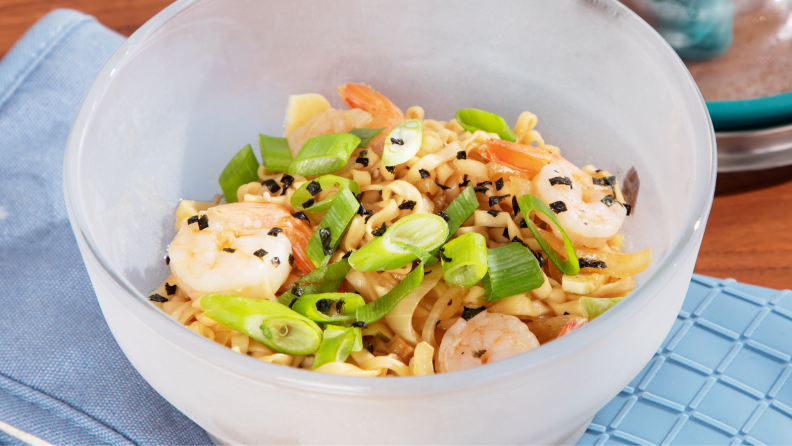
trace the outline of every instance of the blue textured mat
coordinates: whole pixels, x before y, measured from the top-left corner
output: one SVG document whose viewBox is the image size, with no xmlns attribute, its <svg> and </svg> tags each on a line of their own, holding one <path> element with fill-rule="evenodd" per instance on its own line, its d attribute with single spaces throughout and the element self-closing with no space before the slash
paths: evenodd
<svg viewBox="0 0 792 446">
<path fill-rule="evenodd" d="M 792 379 L 788 379 L 792 370 L 792 293 L 742 284 L 730 279 L 720 281 L 709 277 L 694 275 L 681 311 L 670 332 L 655 356 L 627 387 L 597 414 L 578 445 L 628 444 L 711 445 L 733 445 L 792 444 Z"/>
</svg>

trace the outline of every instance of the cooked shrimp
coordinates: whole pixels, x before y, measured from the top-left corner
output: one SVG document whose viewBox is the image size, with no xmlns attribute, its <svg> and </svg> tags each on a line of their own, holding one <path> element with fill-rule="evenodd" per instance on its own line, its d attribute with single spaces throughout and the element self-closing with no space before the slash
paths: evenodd
<svg viewBox="0 0 792 446">
<path fill-rule="evenodd" d="M 550 163 L 543 167 L 539 174 L 535 176 L 533 181 L 535 194 L 553 209 L 558 219 L 573 245 L 596 248 L 604 246 L 609 238 L 618 232 L 626 216 L 626 208 L 611 195 L 611 189 L 605 186 L 595 185 L 589 180 L 589 189 L 587 194 L 581 183 L 577 181 L 567 163 Z M 559 237 L 560 233 L 554 225 L 549 225 Z M 543 214 L 537 215 L 544 220 L 548 220 Z"/>
<path fill-rule="evenodd" d="M 478 149 L 480 154 L 486 159 L 525 173 L 532 178 L 541 171 L 543 167 L 550 163 L 558 163 L 565 164 L 573 174 L 575 179 L 580 183 L 586 185 L 591 184 L 591 176 L 575 166 L 559 155 L 554 154 L 544 149 L 530 145 L 526 145 L 500 140 L 490 139 L 480 145 Z"/>
<path fill-rule="evenodd" d="M 367 128 L 384 128 L 384 130 L 380 133 L 369 143 L 368 148 L 373 150 L 379 155 L 382 151 L 386 137 L 395 126 L 405 120 L 403 112 L 392 102 L 386 97 L 369 86 L 364 84 L 358 84 L 348 83 L 338 87 L 339 93 L 342 100 L 352 109 L 361 109 L 371 114 L 372 120 L 364 126 Z"/>
<path fill-rule="evenodd" d="M 445 333 L 438 352 L 438 369 L 441 373 L 461 370 L 504 359 L 537 347 L 539 343 L 535 336 L 524 323 L 514 316 L 494 313 L 489 313 L 485 310 L 467 321 L 461 318 Z"/>
<path fill-rule="evenodd" d="M 308 119 L 305 124 L 291 132 L 287 137 L 287 140 L 292 156 L 296 156 L 305 141 L 310 138 L 316 136 L 334 133 L 345 133 L 355 128 L 363 128 L 372 121 L 372 115 L 368 112 L 360 109 L 342 110 L 337 110 L 331 108 Z"/>
<path fill-rule="evenodd" d="M 213 207 L 190 219 L 182 226 L 169 248 L 170 266 L 179 286 L 193 300 L 207 294 L 231 294 L 243 297 L 273 299 L 277 291 L 286 281 L 294 263 L 305 272 L 313 270 L 313 265 L 304 250 L 312 234 L 309 226 L 278 205 L 262 203 L 231 203 Z"/>
</svg>

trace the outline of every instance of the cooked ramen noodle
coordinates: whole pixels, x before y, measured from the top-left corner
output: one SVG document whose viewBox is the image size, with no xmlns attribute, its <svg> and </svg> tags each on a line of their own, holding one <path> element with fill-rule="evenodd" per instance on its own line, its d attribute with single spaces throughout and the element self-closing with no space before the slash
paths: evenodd
<svg viewBox="0 0 792 446">
<path fill-rule="evenodd" d="M 175 214 L 176 235 L 168 249 L 169 277 L 148 298 L 164 312 L 199 335 L 243 355 L 281 365 L 332 374 L 363 377 L 412 376 L 457 371 L 509 358 L 571 333 L 618 303 L 636 287 L 635 276 L 651 264 L 651 248 L 625 254 L 620 228 L 631 211 L 616 177 L 591 165 L 579 168 L 563 157 L 559 148 L 546 143 L 536 128 L 537 116 L 524 111 L 511 129 L 499 115 L 476 109 L 462 109 L 449 122 L 425 118 L 423 109 L 416 105 L 403 112 L 390 99 L 363 84 L 344 84 L 338 89 L 349 110 L 334 110 L 323 96 L 311 94 L 290 97 L 284 137 L 259 136 L 262 165 L 249 145 L 242 149 L 220 174 L 220 185 L 225 195 L 210 202 L 181 200 Z"/>
</svg>

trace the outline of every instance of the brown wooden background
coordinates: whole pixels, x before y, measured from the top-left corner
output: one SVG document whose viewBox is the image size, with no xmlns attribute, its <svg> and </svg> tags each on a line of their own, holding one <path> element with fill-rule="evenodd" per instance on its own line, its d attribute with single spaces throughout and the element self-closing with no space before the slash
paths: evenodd
<svg viewBox="0 0 792 446">
<path fill-rule="evenodd" d="M 714 202 L 696 267 L 697 273 L 723 278 L 731 277 L 742 282 L 776 288 L 792 288 L 792 166 L 758 172 L 720 175 Z M 147 20 L 169 4 L 169 0 L 0 0 L 0 56 L 1 58 L 34 22 L 51 10 L 59 7 L 72 8 L 95 16 L 100 22 L 124 35 L 129 35 Z"/>
</svg>

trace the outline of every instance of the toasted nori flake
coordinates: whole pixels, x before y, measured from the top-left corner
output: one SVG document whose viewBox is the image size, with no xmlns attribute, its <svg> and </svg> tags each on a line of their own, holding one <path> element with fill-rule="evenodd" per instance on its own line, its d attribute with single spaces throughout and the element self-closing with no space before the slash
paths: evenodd
<svg viewBox="0 0 792 446">
<path fill-rule="evenodd" d="M 273 257 L 271 260 L 273 267 L 277 268 L 281 263 L 280 259 L 277 257 Z"/>
<path fill-rule="evenodd" d="M 368 351 L 373 354 L 374 351 L 374 347 L 372 343 L 370 341 L 366 347 Z"/>
<path fill-rule="evenodd" d="M 187 223 L 188 225 L 190 224 L 197 223 L 199 219 L 199 216 L 197 215 L 193 215 L 195 216 L 192 216 L 187 219 Z"/>
<path fill-rule="evenodd" d="M 492 182 L 490 181 L 484 181 L 476 184 L 478 185 L 476 186 L 485 186 L 492 185 Z"/>
<path fill-rule="evenodd" d="M 315 304 L 316 308 L 319 312 L 326 313 L 330 310 L 333 301 L 329 299 L 320 299 Z"/>
<path fill-rule="evenodd" d="M 170 263 L 170 258 L 171 257 L 167 256 L 166 255 L 165 260 L 166 265 L 169 265 Z M 629 213 L 629 210 L 628 211 Z"/>
<path fill-rule="evenodd" d="M 534 256 L 536 257 L 539 264 L 540 268 L 544 267 L 545 263 L 545 258 L 541 252 L 533 252 Z"/>
<path fill-rule="evenodd" d="M 494 217 L 497 217 L 498 214 L 502 212 L 501 211 L 493 209 L 489 210 L 488 209 L 487 213 Z"/>
<path fill-rule="evenodd" d="M 310 196 L 314 196 L 321 192 L 322 190 L 320 183 L 317 182 L 312 180 L 307 186 L 307 191 L 312 195 Z"/>
<path fill-rule="evenodd" d="M 382 190 L 379 190 L 379 195 L 382 196 L 383 192 Z"/>
<path fill-rule="evenodd" d="M 445 211 L 441 211 L 438 213 L 438 217 L 439 216 L 445 220 L 447 222 L 451 219 Z"/>
<path fill-rule="evenodd" d="M 282 174 L 281 182 L 283 186 L 283 191 L 281 195 L 286 195 L 288 189 L 290 188 L 294 181 L 294 177 L 288 174 L 284 174 L 283 176 Z"/>
<path fill-rule="evenodd" d="M 615 186 L 616 182 L 615 176 L 604 176 L 606 177 L 598 178 L 592 178 L 592 182 L 594 185 L 611 186 Z"/>
<path fill-rule="evenodd" d="M 385 222 L 383 222 L 381 226 L 371 232 L 373 236 L 378 237 L 382 236 L 387 230 L 387 226 Z"/>
<path fill-rule="evenodd" d="M 519 214 L 520 210 L 518 202 L 516 195 L 512 197 L 512 206 L 515 217 Z"/>
<path fill-rule="evenodd" d="M 489 197 L 489 206 L 491 207 L 499 203 L 503 200 L 511 196 L 511 194 L 505 194 L 507 195 L 497 196 L 493 196 Z"/>
<path fill-rule="evenodd" d="M 352 324 L 353 327 L 364 328 L 368 328 L 368 324 L 362 321 L 357 321 Z"/>
<path fill-rule="evenodd" d="M 155 293 L 149 296 L 149 300 L 153 302 L 167 302 L 169 299 L 157 293 Z"/>
<path fill-rule="evenodd" d="M 508 228 L 504 228 L 502 235 L 504 238 L 508 239 L 509 237 Z"/>
<path fill-rule="evenodd" d="M 356 164 L 357 163 L 360 163 L 364 167 L 368 167 L 369 161 L 369 159 L 365 157 L 360 156 L 355 159 Z"/>
<path fill-rule="evenodd" d="M 563 212 L 567 211 L 567 209 L 566 204 L 562 201 L 558 201 L 551 203 L 549 206 L 553 212 L 557 214 Z"/>
<path fill-rule="evenodd" d="M 234 248 L 226 247 L 227 248 L 223 248 L 223 250 L 224 252 L 233 253 L 236 251 Z"/>
<path fill-rule="evenodd" d="M 290 253 L 289 256 L 288 261 L 289 265 L 293 267 L 294 265 L 295 259 L 294 255 Z"/>
<path fill-rule="evenodd" d="M 473 188 L 476 193 L 486 193 L 488 190 L 489 189 L 485 186 L 477 186 Z"/>
<path fill-rule="evenodd" d="M 373 211 L 368 209 L 365 209 L 362 204 L 361 205 L 358 211 L 358 214 L 362 216 L 367 216 L 366 218 L 366 222 L 367 222 L 369 217 L 373 215 Z"/>
<path fill-rule="evenodd" d="M 482 355 L 486 353 L 487 350 L 483 349 L 482 350 L 478 350 L 471 353 L 472 357 L 477 359 L 481 357 Z"/>
<path fill-rule="evenodd" d="M 413 210 L 416 204 L 416 202 L 412 200 L 408 200 L 401 203 L 398 207 L 398 209 L 403 210 L 407 209 L 408 210 Z"/>
<path fill-rule="evenodd" d="M 166 291 L 166 294 L 170 296 L 175 294 L 177 290 L 177 284 L 171 285 L 166 282 L 164 286 Z"/>
<path fill-rule="evenodd" d="M 294 303 L 299 299 L 295 297 L 288 305 L 289 308 L 292 309 L 294 304 Z"/>
<path fill-rule="evenodd" d="M 400 145 L 404 145 L 404 141 L 403 140 L 399 138 L 395 138 L 391 137 L 390 140 L 392 144 Z"/>
<path fill-rule="evenodd" d="M 305 213 L 301 211 L 296 211 L 298 212 L 292 213 L 292 216 L 298 219 L 306 221 L 309 225 L 311 224 L 309 219 Z"/>
<path fill-rule="evenodd" d="M 570 315 L 570 313 L 565 311 L 563 315 Z"/>
<path fill-rule="evenodd" d="M 438 319 L 435 324 L 434 330 L 435 330 L 436 332 L 437 328 L 441 322 L 442 321 Z"/>
<path fill-rule="evenodd" d="M 521 219 L 520 222 L 519 227 L 522 228 L 528 228 L 527 223 L 525 219 Z"/>
<path fill-rule="evenodd" d="M 302 203 L 302 207 L 304 208 L 308 208 L 312 207 L 315 203 L 315 201 L 312 197 L 310 200 L 309 198 L 306 202 Z"/>
<path fill-rule="evenodd" d="M 348 258 L 354 251 L 355 250 L 348 250 L 342 257 L 342 259 Z"/>
<path fill-rule="evenodd" d="M 342 299 L 339 299 L 336 303 L 336 314 L 339 315 L 343 313 L 345 301 L 342 297 Z"/>
<path fill-rule="evenodd" d="M 298 297 L 302 296 L 304 291 L 303 289 L 298 286 L 300 285 L 295 284 L 291 290 L 290 292 L 294 295 Z"/>
<path fill-rule="evenodd" d="M 420 169 L 419 172 L 421 179 L 424 179 L 430 176 L 430 174 L 427 170 L 423 169 Z"/>
<path fill-rule="evenodd" d="M 587 259 L 588 258 L 578 258 L 580 268 L 598 268 L 602 269 L 607 268 L 607 264 L 603 261 Z"/>
<path fill-rule="evenodd" d="M 463 151 L 459 151 L 457 154 L 457 159 L 462 160 L 467 159 L 466 153 L 463 149 Z"/>
<path fill-rule="evenodd" d="M 320 228 L 318 231 L 322 247 L 323 253 L 326 255 L 333 255 L 334 251 L 332 245 L 332 241 L 331 232 L 330 228 Z"/>
<path fill-rule="evenodd" d="M 449 187 L 444 185 L 436 182 L 434 183 L 442 190 L 447 190 L 451 188 Z"/>
<path fill-rule="evenodd" d="M 629 216 L 631 214 L 632 206 L 626 203 L 622 203 L 625 207 L 627 211 L 626 215 Z"/>
<path fill-rule="evenodd" d="M 198 220 L 198 226 L 199 230 L 202 230 L 208 228 L 209 224 L 208 222 L 208 218 L 206 214 L 203 214 Z"/>
<path fill-rule="evenodd" d="M 462 188 L 468 186 L 470 184 L 470 180 L 469 179 L 465 179 L 462 183 L 459 184 L 459 188 Z"/>
<path fill-rule="evenodd" d="M 444 246 L 438 250 L 439 255 L 440 253 L 440 257 L 444 262 L 449 263 L 447 262 L 452 262 L 452 258 L 445 256 L 444 251 Z"/>
<path fill-rule="evenodd" d="M 362 150 L 359 154 L 359 156 L 367 156 L 368 152 L 368 150 Z"/>
<path fill-rule="evenodd" d="M 281 228 L 275 227 L 269 231 L 267 235 L 277 237 L 278 234 L 283 231 Z"/>
<path fill-rule="evenodd" d="M 385 166 L 386 170 L 392 174 L 396 173 L 395 172 L 395 166 Z"/>
<path fill-rule="evenodd" d="M 504 181 L 503 177 L 502 177 L 495 181 L 496 190 L 501 190 L 504 185 Z"/>
<path fill-rule="evenodd" d="M 486 310 L 486 306 L 482 306 L 477 308 L 462 307 L 464 308 L 461 316 L 464 320 L 468 321 L 475 316 L 485 310 Z"/>
<path fill-rule="evenodd" d="M 516 242 L 521 244 L 526 247 L 527 247 L 527 245 L 520 237 L 516 236 L 514 236 L 511 240 L 512 242 Z"/>
<path fill-rule="evenodd" d="M 262 258 L 268 254 L 269 253 L 265 250 L 263 249 L 259 249 L 255 251 L 252 254 L 260 258 Z"/>
<path fill-rule="evenodd" d="M 559 177 L 554 177 L 549 179 L 550 184 L 553 186 L 560 184 L 570 186 L 568 187 L 572 188 L 571 180 L 569 177 L 565 177 L 557 176 Z"/>
<path fill-rule="evenodd" d="M 371 211 L 367 211 L 369 212 L 366 216 L 364 220 L 364 223 L 367 223 L 369 219 L 370 219 L 373 214 L 373 212 Z"/>
<path fill-rule="evenodd" d="M 269 179 L 262 182 L 261 183 L 262 186 L 266 186 L 271 193 L 275 193 L 279 191 L 281 188 L 279 184 L 273 179 Z"/>
<path fill-rule="evenodd" d="M 614 196 L 609 194 L 608 194 L 601 199 L 601 202 L 605 204 L 609 207 L 613 205 L 616 200 Z"/>
</svg>

